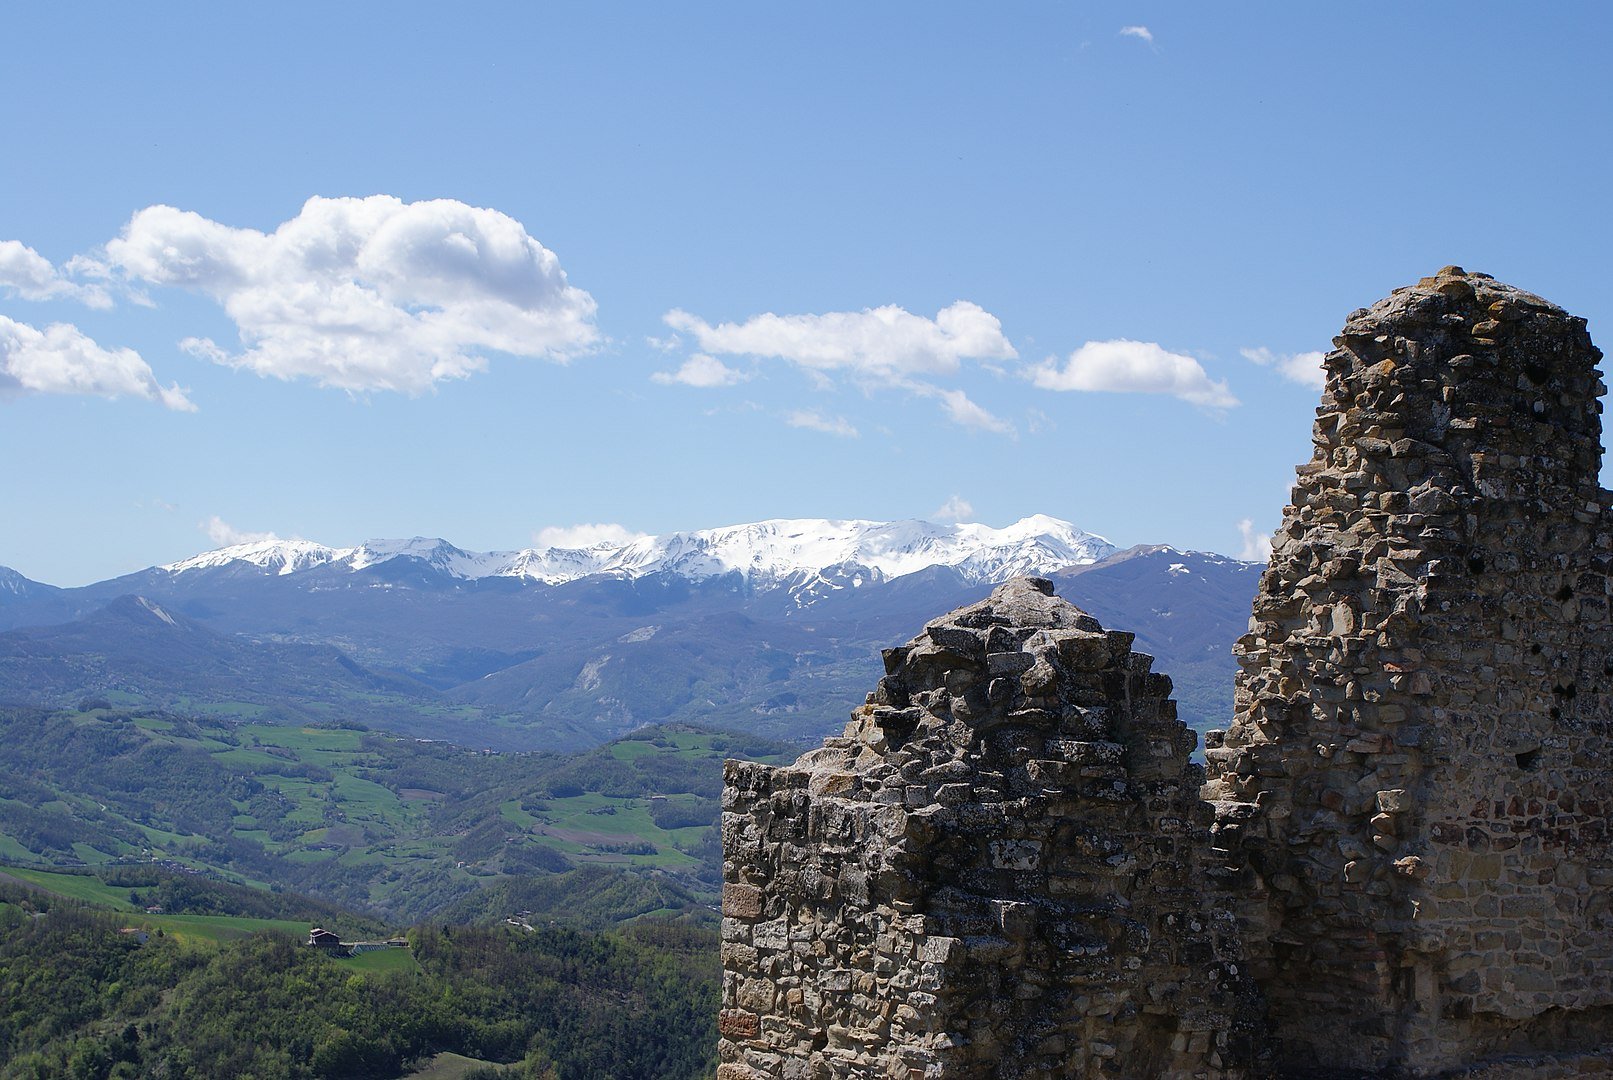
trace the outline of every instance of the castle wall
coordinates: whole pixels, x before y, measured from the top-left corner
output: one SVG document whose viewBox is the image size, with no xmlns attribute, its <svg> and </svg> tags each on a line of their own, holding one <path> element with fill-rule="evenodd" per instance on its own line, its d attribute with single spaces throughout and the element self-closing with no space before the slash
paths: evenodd
<svg viewBox="0 0 1613 1080">
<path fill-rule="evenodd" d="M 886 652 L 887 676 L 841 737 L 784 769 L 730 761 L 724 808 L 724 977 L 720 1077 L 864 1077 L 1247 1076 L 1256 1041 L 1248 1026 L 1250 988 L 1240 975 L 1234 923 L 1206 903 L 1200 860 L 1208 848 L 1208 808 L 1196 798 L 1203 773 L 1187 761 L 1195 738 L 1176 718 L 1168 679 L 1150 672 L 1150 658 L 1131 652 L 1131 634 L 1107 632 L 1041 581 L 1020 578 L 986 601 L 933 622 L 907 647 Z"/>
<path fill-rule="evenodd" d="M 1238 881 L 1246 936 L 1283 1060 L 1292 1068 L 1323 1060 L 1367 1072 L 1400 1066 L 1422 1074 L 1510 1051 L 1595 1044 L 1613 1032 L 1613 858 L 1608 825 L 1613 783 L 1608 495 L 1599 488 L 1601 382 L 1583 321 L 1516 289 L 1452 268 L 1352 315 L 1327 360 L 1328 381 L 1314 430 L 1315 456 L 1300 474 L 1238 654 L 1235 721 L 1207 750 L 1218 849 L 1245 873 Z"/>
<path fill-rule="evenodd" d="M 1008 582 L 986 601 L 935 620 L 906 647 L 886 651 L 886 676 L 841 736 L 783 769 L 730 761 L 724 800 L 724 971 L 719 1080 L 771 1077 L 1334 1077 L 1454 1075 L 1527 1080 L 1613 1072 L 1613 499 L 1600 488 L 1600 357 L 1579 318 L 1488 277 L 1449 268 L 1351 316 L 1329 357 L 1312 461 L 1302 468 L 1242 640 L 1231 726 L 1206 738 L 1206 772 L 1188 764 L 1193 744 L 1150 661 L 1035 578 Z"/>
</svg>

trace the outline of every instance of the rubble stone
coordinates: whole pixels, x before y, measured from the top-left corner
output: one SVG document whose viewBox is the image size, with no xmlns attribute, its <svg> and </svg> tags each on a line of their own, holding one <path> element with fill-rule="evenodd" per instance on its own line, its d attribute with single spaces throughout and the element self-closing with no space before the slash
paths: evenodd
<svg viewBox="0 0 1613 1080">
<path fill-rule="evenodd" d="M 1253 989 L 1243 976 L 1233 920 L 1206 902 L 1201 861 L 1208 851 L 1209 808 L 1197 798 L 1203 770 L 1188 761 L 1196 739 L 1176 717 L 1168 679 L 1151 671 L 1151 658 L 1131 651 L 1131 634 L 1107 631 L 1039 579 L 1016 579 L 987 599 L 933 622 L 907 646 L 886 652 L 887 675 L 841 736 L 784 768 L 729 761 L 724 806 L 725 940 L 754 948 L 754 962 L 724 972 L 721 1060 L 769 1076 L 851 1077 L 1250 1076 L 1258 1045 Z M 728 1017 L 744 1011 L 758 977 L 796 1005 L 774 1011 L 753 1032 Z"/>
</svg>

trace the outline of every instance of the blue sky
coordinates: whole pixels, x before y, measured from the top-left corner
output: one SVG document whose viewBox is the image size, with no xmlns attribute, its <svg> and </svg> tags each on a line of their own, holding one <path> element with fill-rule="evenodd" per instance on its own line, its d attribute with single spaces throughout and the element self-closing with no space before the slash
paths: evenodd
<svg viewBox="0 0 1613 1080">
<path fill-rule="evenodd" d="M 1295 465 L 1309 456 L 1312 361 L 1351 311 L 1449 262 L 1495 274 L 1583 315 L 1605 348 L 1613 320 L 1610 213 L 1613 8 L 1601 5 L 884 4 L 161 6 L 7 6 L 0 17 L 0 548 L 0 563 L 52 584 L 81 584 L 264 532 L 337 544 L 420 533 L 483 551 L 612 532 L 663 533 L 773 517 L 960 518 L 1000 525 L 1035 512 L 1065 518 L 1122 544 L 1156 542 L 1234 553 L 1277 524 Z"/>
</svg>

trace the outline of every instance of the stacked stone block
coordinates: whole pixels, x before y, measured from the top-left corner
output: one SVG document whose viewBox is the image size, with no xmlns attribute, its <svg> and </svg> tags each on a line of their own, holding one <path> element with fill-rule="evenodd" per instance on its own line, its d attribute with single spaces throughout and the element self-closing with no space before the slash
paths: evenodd
<svg viewBox="0 0 1613 1080">
<path fill-rule="evenodd" d="M 1609 625 L 1610 497 L 1599 488 L 1601 384 L 1585 322 L 1536 297 L 1454 266 L 1351 316 L 1327 361 L 1327 385 L 1314 429 L 1315 458 L 1302 468 L 1238 654 L 1235 715 L 1229 730 L 1206 741 L 1218 855 L 1227 865 L 1284 1070 L 1301 1076 L 1325 1063 L 1346 1074 L 1428 1074 L 1510 1054 L 1592 1047 L 1613 1035 L 1613 856 L 1607 819 L 1613 804 L 1613 629 Z"/>
<path fill-rule="evenodd" d="M 1037 578 L 1001 586 L 988 600 L 934 621 L 907 646 L 885 652 L 886 675 L 844 733 L 785 768 L 729 761 L 723 820 L 725 864 L 720 1080 L 760 1077 L 1239 1077 L 1253 1075 L 1259 1042 L 1251 989 L 1242 974 L 1234 921 L 1207 902 L 1202 860 L 1208 851 L 1209 808 L 1196 797 L 1203 773 L 1188 760 L 1195 738 L 1176 718 L 1168 681 L 1131 649 L 1132 634 L 1106 631 Z"/>
</svg>

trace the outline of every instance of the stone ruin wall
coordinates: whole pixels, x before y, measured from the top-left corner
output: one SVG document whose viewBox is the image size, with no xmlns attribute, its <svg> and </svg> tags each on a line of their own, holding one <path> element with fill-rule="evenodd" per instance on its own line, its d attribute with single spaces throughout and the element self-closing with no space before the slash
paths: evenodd
<svg viewBox="0 0 1613 1080">
<path fill-rule="evenodd" d="M 1193 744 L 1149 658 L 1032 579 L 1013 582 L 886 654 L 887 674 L 840 738 L 783 769 L 730 761 L 724 800 L 724 971 L 719 1080 L 771 1077 L 1429 1076 L 1471 1066 L 1486 1080 L 1613 1072 L 1613 974 L 1613 790 L 1609 496 L 1598 487 L 1601 385 L 1584 323 L 1527 293 L 1451 268 L 1350 317 L 1333 353 L 1313 441 L 1242 640 L 1232 725 L 1207 737 L 1208 778 L 1187 760 Z"/>
<path fill-rule="evenodd" d="M 1609 495 L 1599 488 L 1601 383 L 1584 321 L 1490 278 L 1450 268 L 1351 316 L 1326 361 L 1328 380 L 1314 430 L 1315 456 L 1300 474 L 1255 603 L 1250 633 L 1238 642 L 1235 718 L 1223 737 L 1210 736 L 1208 798 L 1217 801 L 1217 846 L 1246 872 L 1241 883 L 1246 940 L 1287 1062 L 1331 1060 L 1366 1072 L 1398 1066 L 1425 1073 L 1504 1052 L 1606 1040 L 1613 1032 L 1613 872 L 1607 819 L 1613 804 Z"/>
<path fill-rule="evenodd" d="M 1176 718 L 1168 678 L 1150 672 L 1151 658 L 1132 652 L 1130 633 L 1108 632 L 1038 579 L 1018 579 L 983 601 L 933 622 L 909 646 L 885 652 L 888 673 L 841 737 L 784 768 L 730 761 L 724 800 L 724 973 L 720 1080 L 772 1077 L 1033 1077 L 1071 1075 L 1244 1077 L 1253 1052 L 1233 921 L 1206 903 L 1199 861 L 1208 848 L 1209 809 L 1196 797 L 1202 774 L 1188 760 L 1195 738 Z"/>
</svg>

